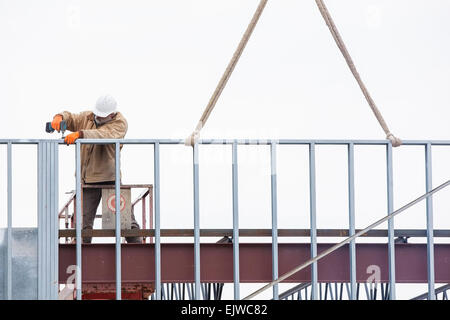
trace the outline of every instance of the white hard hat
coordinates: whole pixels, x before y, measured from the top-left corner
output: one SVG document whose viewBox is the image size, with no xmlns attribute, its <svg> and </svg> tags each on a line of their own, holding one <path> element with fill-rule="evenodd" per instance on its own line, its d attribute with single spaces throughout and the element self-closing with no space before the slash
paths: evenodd
<svg viewBox="0 0 450 320">
<path fill-rule="evenodd" d="M 100 117 L 105 117 L 114 112 L 116 112 L 117 108 L 117 104 L 116 100 L 110 95 L 108 94 L 106 95 L 100 96 L 97 100 L 93 112 L 96 115 Z"/>
</svg>

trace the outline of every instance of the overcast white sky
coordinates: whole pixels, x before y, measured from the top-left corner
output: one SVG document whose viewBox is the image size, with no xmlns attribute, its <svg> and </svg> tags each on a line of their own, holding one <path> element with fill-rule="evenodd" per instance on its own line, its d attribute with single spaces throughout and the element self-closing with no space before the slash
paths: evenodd
<svg viewBox="0 0 450 320">
<path fill-rule="evenodd" d="M 129 124 L 128 138 L 184 138 L 191 133 L 236 47 L 259 1 L 242 0 L 90 1 L 2 1 L 0 5 L 0 105 L 3 115 L 0 119 L 0 138 L 55 138 L 59 136 L 46 134 L 43 126 L 58 112 L 65 110 L 76 112 L 90 109 L 99 95 L 109 93 L 115 97 Z M 384 135 L 337 48 L 313 0 L 271 0 L 268 4 L 228 84 L 201 135 L 205 138 L 270 138 L 383 139 Z M 404 139 L 450 139 L 448 122 L 450 95 L 450 2 L 445 0 L 326 0 L 327 5 L 364 81 L 394 134 Z M 231 228 L 231 152 L 228 146 L 203 146 L 200 155 L 201 228 Z M 245 228 L 270 228 L 270 160 L 268 146 L 252 146 L 239 148 L 240 200 L 240 227 Z M 162 172 L 161 219 L 163 228 L 192 227 L 192 159 L 190 147 L 162 147 Z M 306 147 L 280 147 L 278 151 L 279 228 L 309 228 L 309 220 L 307 151 Z M 318 228 L 344 228 L 348 226 L 345 147 L 317 147 Z M 356 228 L 364 227 L 386 213 L 384 148 L 357 147 L 356 152 Z M 14 226 L 36 226 L 36 148 L 31 146 L 15 146 L 14 151 Z M 394 152 L 395 208 L 424 192 L 424 154 L 422 148 L 402 147 Z M 151 148 L 126 146 L 122 154 L 124 183 L 153 183 L 153 154 Z M 63 193 L 74 189 L 74 162 L 73 147 L 60 146 L 60 205 L 68 197 Z M 436 147 L 433 151 L 434 186 L 450 177 L 450 150 Z M 435 228 L 450 229 L 448 190 L 435 199 Z M 424 205 L 395 220 L 397 228 L 425 228 Z M 5 146 L 0 146 L 2 177 L 0 184 L 1 196 L 6 200 Z M 6 220 L 3 214 L 0 222 L 4 227 Z"/>
</svg>

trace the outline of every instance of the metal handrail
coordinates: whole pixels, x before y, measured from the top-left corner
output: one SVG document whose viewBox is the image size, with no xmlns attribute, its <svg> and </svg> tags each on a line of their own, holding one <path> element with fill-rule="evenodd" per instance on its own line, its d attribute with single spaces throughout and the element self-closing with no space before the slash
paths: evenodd
<svg viewBox="0 0 450 320">
<path fill-rule="evenodd" d="M 71 202 L 76 203 L 75 202 L 76 194 L 74 190 L 67 193 L 65 194 L 71 194 L 70 198 L 60 210 L 58 213 L 58 219 L 64 219 L 64 223 L 66 230 L 69 226 L 69 220 L 71 217 L 69 214 L 69 206 L 73 203 Z M 67 236 L 65 240 L 67 244 L 70 241 L 68 237 Z M 74 208 L 75 206 L 75 204 L 74 203 Z"/>
<path fill-rule="evenodd" d="M 436 289 L 435 290 L 435 294 L 438 295 L 440 293 L 442 293 L 448 290 L 450 290 L 450 284 L 446 284 L 446 285 L 440 287 Z M 428 295 L 428 293 L 425 293 L 411 299 L 412 300 L 422 300 L 427 299 Z"/>
<path fill-rule="evenodd" d="M 63 214 L 66 210 L 74 200 L 76 196 L 76 195 L 75 191 L 72 191 L 67 194 L 71 194 L 70 198 L 69 198 L 65 204 L 60 210 L 58 214 L 58 218 L 64 218 Z"/>
<path fill-rule="evenodd" d="M 450 185 L 450 180 L 449 180 L 435 188 L 398 209 L 394 211 L 388 215 L 365 228 L 352 236 L 347 238 L 341 242 L 331 247 L 320 254 L 284 274 L 268 284 L 257 290 L 243 299 L 244 300 L 248 300 L 270 288 L 286 279 L 317 261 L 330 254 L 346 244 L 366 233 L 384 222 L 391 219 L 398 214 L 411 207 L 423 200 L 429 197 L 435 193 L 441 190 Z"/>
<path fill-rule="evenodd" d="M 76 191 L 72 191 L 65 194 L 72 194 L 65 204 L 60 210 L 58 214 L 58 219 L 65 219 L 65 229 L 59 230 L 58 238 L 66 238 L 66 243 L 70 242 L 70 238 L 74 239 L 76 236 L 76 229 L 69 229 L 69 219 L 71 219 L 71 227 L 73 228 L 73 218 L 75 217 L 76 205 Z M 131 210 L 134 215 L 134 208 L 137 203 L 141 201 L 143 205 L 142 210 L 142 221 L 144 230 L 146 230 L 146 212 L 145 199 L 148 195 L 150 198 L 149 219 L 151 229 L 153 226 L 152 222 L 153 216 L 152 195 L 153 185 L 149 184 L 128 184 L 126 185 L 122 185 L 121 188 L 146 188 L 131 204 Z M 108 230 L 102 229 L 100 230 L 94 230 L 94 233 L 100 231 L 101 237 L 115 237 L 116 235 L 114 229 Z M 83 185 L 83 188 L 114 188 L 114 185 L 110 186 L 106 185 L 98 185 L 93 184 L 89 185 Z M 83 230 L 82 232 L 83 236 L 91 237 L 92 230 Z M 73 203 L 74 207 L 74 213 L 70 216 L 67 208 Z M 96 214 L 94 218 L 102 218 L 102 214 Z M 143 235 L 143 243 L 146 243 L 146 235 Z M 153 243 L 153 236 L 150 236 L 150 243 Z M 134 229 L 130 231 L 141 230 L 143 229 Z M 60 236 L 62 232 L 64 235 Z M 135 234 L 132 231 L 131 234 Z"/>
<path fill-rule="evenodd" d="M 145 190 L 132 202 L 131 206 L 134 207 L 135 205 L 149 194 L 149 190 Z"/>
</svg>

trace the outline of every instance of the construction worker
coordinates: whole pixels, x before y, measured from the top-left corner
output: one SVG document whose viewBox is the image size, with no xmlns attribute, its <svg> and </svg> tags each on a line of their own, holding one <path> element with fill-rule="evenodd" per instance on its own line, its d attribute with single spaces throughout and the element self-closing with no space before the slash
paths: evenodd
<svg viewBox="0 0 450 320">
<path fill-rule="evenodd" d="M 127 122 L 123 115 L 117 111 L 117 104 L 114 98 L 110 95 L 105 95 L 98 98 L 95 106 L 92 111 L 86 111 L 76 114 L 65 111 L 54 116 L 51 126 L 58 131 L 60 130 L 60 124 L 63 119 L 66 122 L 67 130 L 74 132 L 67 135 L 64 140 L 68 145 L 74 143 L 78 138 L 95 139 L 119 139 L 124 138 L 128 127 Z M 81 144 L 81 181 L 83 185 L 115 185 L 115 144 Z M 92 229 L 98 206 L 101 200 L 102 188 L 87 188 L 83 187 L 83 221 L 82 219 L 83 230 Z M 126 237 L 127 243 L 138 243 L 142 242 L 142 237 Z M 131 229 L 140 229 L 132 213 L 132 218 Z M 83 243 L 90 243 L 92 238 L 84 236 Z"/>
</svg>

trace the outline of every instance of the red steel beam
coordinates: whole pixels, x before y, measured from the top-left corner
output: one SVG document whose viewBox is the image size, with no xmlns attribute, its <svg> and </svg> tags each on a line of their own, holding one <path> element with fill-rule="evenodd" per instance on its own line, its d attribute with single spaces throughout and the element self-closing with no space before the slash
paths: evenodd
<svg viewBox="0 0 450 320">
<path fill-rule="evenodd" d="M 82 244 L 82 283 L 115 283 L 115 244 Z M 162 282 L 194 282 L 194 255 L 193 244 L 181 243 L 161 243 L 161 270 Z M 154 283 L 155 273 L 154 244 L 122 244 L 122 283 Z M 240 282 L 247 283 L 270 282 L 272 278 L 271 253 L 271 243 L 240 243 Z M 233 282 L 233 244 L 223 244 L 209 243 L 201 245 L 201 282 Z M 427 283 L 427 259 L 426 244 L 395 244 L 397 283 Z M 380 267 L 381 282 L 388 282 L 388 248 L 386 244 L 365 244 L 356 244 L 357 282 L 365 282 L 371 274 L 367 274 L 367 268 L 372 265 Z M 318 262 L 318 277 L 320 282 L 349 282 L 349 259 L 348 246 L 344 246 Z M 310 258 L 310 245 L 306 243 L 280 243 L 279 248 L 279 275 L 287 272 Z M 450 244 L 435 244 L 435 283 L 450 283 Z M 66 283 L 67 279 L 73 273 L 66 273 L 68 267 L 75 264 L 76 253 L 74 244 L 59 244 L 59 283 Z M 306 268 L 289 278 L 285 282 L 310 282 L 310 268 Z M 334 244 L 318 244 L 318 253 L 327 249 Z"/>
</svg>

